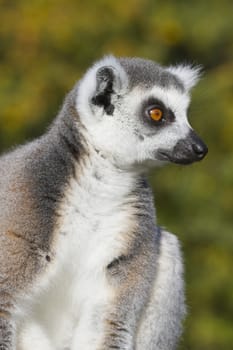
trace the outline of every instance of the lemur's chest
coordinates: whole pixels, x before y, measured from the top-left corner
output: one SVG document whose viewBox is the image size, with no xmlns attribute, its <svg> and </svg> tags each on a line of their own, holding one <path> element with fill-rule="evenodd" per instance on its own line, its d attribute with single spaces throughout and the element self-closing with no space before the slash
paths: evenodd
<svg viewBox="0 0 233 350">
<path fill-rule="evenodd" d="M 106 300 L 113 298 L 111 287 L 108 280 L 106 267 L 112 260 L 122 254 L 127 253 L 128 239 L 133 228 L 133 216 L 129 206 L 127 196 L 128 190 L 126 185 L 120 186 L 112 183 L 99 181 L 96 179 L 83 181 L 81 185 L 72 180 L 67 188 L 63 202 L 58 212 L 59 220 L 54 235 L 54 241 L 52 247 L 52 253 L 51 266 L 45 277 L 45 287 L 40 297 L 39 308 L 36 307 L 35 313 L 50 334 L 54 341 L 65 345 L 68 340 L 72 328 L 78 326 L 89 305 L 101 304 L 101 299 Z M 53 320 L 50 315 L 54 315 Z M 56 338 L 59 333 L 59 339 Z"/>
<path fill-rule="evenodd" d="M 119 185 L 114 189 L 113 184 L 100 182 L 96 178 L 83 182 L 81 187 L 76 181 L 72 181 L 67 189 L 64 201 L 59 210 L 61 218 L 57 231 L 58 239 L 56 246 L 56 236 L 54 246 L 56 259 L 62 262 L 62 265 L 69 266 L 70 270 L 74 271 L 74 275 L 78 276 L 80 271 L 84 270 L 86 273 L 101 272 L 111 260 L 116 257 L 121 250 L 127 243 L 127 233 L 132 229 L 133 217 L 130 205 L 127 204 L 126 187 L 123 191 Z"/>
</svg>

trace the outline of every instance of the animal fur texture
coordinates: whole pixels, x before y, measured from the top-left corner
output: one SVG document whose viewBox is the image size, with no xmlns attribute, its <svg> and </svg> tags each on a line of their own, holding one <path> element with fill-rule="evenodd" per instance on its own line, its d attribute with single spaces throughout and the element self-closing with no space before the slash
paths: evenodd
<svg viewBox="0 0 233 350">
<path fill-rule="evenodd" d="M 67 96 L 57 117 L 43 136 L 2 156 L 0 160 L 0 350 L 108 350 L 112 349 L 129 350 L 171 350 L 175 348 L 180 335 L 182 322 L 185 312 L 182 259 L 178 239 L 172 234 L 157 226 L 152 192 L 144 176 L 149 167 L 162 165 L 169 162 L 187 164 L 202 159 L 207 152 L 206 146 L 192 129 L 187 120 L 187 109 L 190 101 L 189 92 L 198 79 L 199 69 L 188 66 L 163 67 L 152 61 L 136 58 L 117 58 L 109 55 L 93 65 Z M 152 119 L 152 112 L 163 117 L 159 120 Z"/>
</svg>

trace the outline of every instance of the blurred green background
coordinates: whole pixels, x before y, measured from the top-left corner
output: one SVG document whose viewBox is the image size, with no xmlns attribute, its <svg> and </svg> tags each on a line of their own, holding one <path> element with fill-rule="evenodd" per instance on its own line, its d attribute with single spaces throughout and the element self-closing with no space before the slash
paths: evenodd
<svg viewBox="0 0 233 350">
<path fill-rule="evenodd" d="M 229 350 L 233 348 L 233 186 L 233 4 L 231 0 L 160 1 L 140 0 L 117 1 L 99 0 L 92 1 L 64 0 L 17 0 L 0 1 L 0 151 L 41 134 L 56 114 L 65 95 L 90 64 L 96 59 L 107 53 L 124 56 L 140 56 L 158 61 L 163 64 L 186 62 L 202 64 L 205 70 L 203 78 L 194 90 L 189 119 L 208 145 L 209 151 L 208 157 L 202 162 L 188 167 L 170 166 L 154 171 L 150 178 L 155 191 L 159 223 L 177 234 L 182 243 L 186 270 L 187 298 L 189 312 L 180 349 L 201 350 Z"/>
</svg>

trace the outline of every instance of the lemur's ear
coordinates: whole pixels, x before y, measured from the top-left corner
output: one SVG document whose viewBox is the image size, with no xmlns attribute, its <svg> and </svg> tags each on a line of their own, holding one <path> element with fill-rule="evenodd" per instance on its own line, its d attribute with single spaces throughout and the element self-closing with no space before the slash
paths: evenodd
<svg viewBox="0 0 233 350">
<path fill-rule="evenodd" d="M 111 115 L 113 114 L 114 108 L 113 103 L 112 105 L 111 100 L 112 94 L 117 93 L 117 91 L 119 91 L 121 84 L 119 77 L 117 73 L 113 67 L 109 66 L 106 66 L 99 68 L 96 73 L 96 90 L 94 95 L 91 100 L 93 104 L 104 108 L 106 114 Z"/>
<path fill-rule="evenodd" d="M 101 60 L 97 62 L 89 69 L 80 82 L 78 89 L 77 101 L 76 105 L 77 109 L 80 114 L 85 115 L 88 119 L 94 113 L 96 118 L 98 119 L 103 110 L 107 114 L 113 114 L 114 109 L 113 100 L 114 95 L 119 95 L 123 94 L 127 90 L 128 84 L 128 77 L 125 71 L 121 65 L 118 59 L 113 56 L 106 56 Z M 99 111 L 96 110 L 95 106 L 99 107 Z"/>
<path fill-rule="evenodd" d="M 191 90 L 197 83 L 201 76 L 201 72 L 202 68 L 201 66 L 181 65 L 176 65 L 178 66 L 172 66 L 168 68 L 168 71 L 175 75 L 180 79 L 184 86 L 187 91 Z"/>
</svg>

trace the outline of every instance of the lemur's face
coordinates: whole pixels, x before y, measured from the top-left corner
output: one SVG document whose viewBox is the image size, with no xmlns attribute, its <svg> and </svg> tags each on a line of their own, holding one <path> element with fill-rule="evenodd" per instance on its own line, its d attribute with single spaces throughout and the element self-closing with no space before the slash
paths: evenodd
<svg viewBox="0 0 233 350">
<path fill-rule="evenodd" d="M 189 89 L 196 83 L 198 71 L 189 67 L 163 68 L 150 61 L 135 59 L 123 59 L 117 60 L 111 57 L 101 62 L 90 70 L 80 87 L 77 100 L 77 109 L 95 147 L 107 157 L 111 158 L 120 166 L 133 166 L 137 164 L 152 162 L 156 165 L 160 165 L 166 162 L 172 162 L 180 164 L 188 164 L 202 159 L 207 154 L 207 147 L 190 126 L 187 119 L 187 111 L 189 104 Z"/>
</svg>

